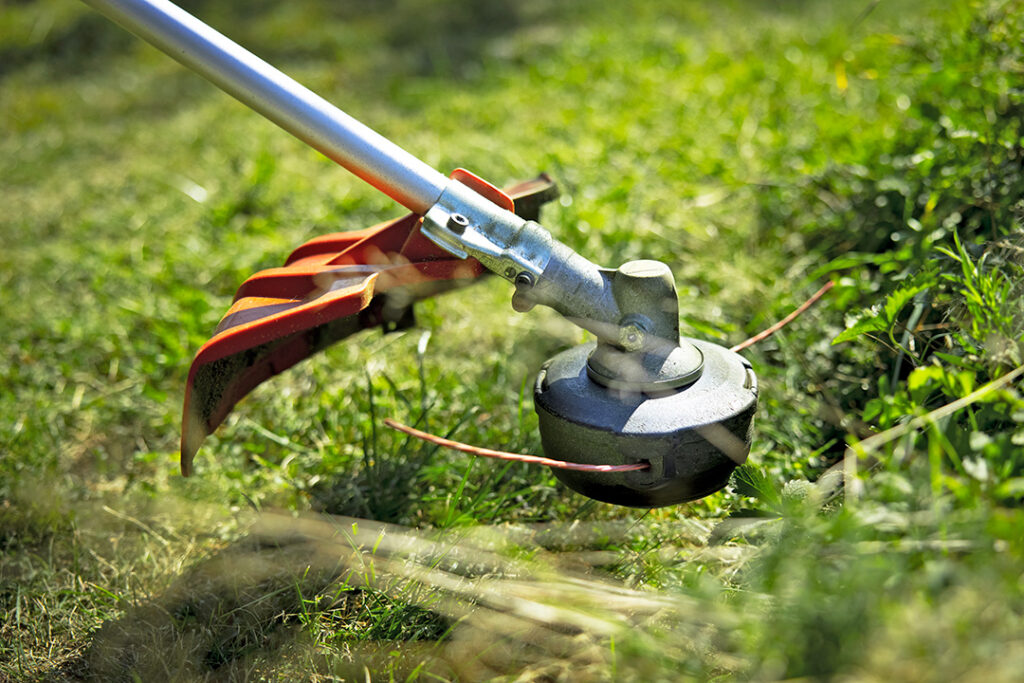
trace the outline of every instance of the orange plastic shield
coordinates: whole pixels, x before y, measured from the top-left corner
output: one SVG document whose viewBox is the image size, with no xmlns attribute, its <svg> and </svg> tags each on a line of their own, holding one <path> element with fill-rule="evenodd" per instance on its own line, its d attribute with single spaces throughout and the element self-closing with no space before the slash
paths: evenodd
<svg viewBox="0 0 1024 683">
<path fill-rule="evenodd" d="M 411 325 L 413 302 L 469 284 L 486 272 L 476 259 L 461 260 L 440 249 L 419 233 L 420 215 L 412 214 L 365 230 L 334 233 L 315 238 L 294 250 L 283 267 L 261 271 L 244 282 L 211 339 L 199 350 L 191 366 L 186 388 L 181 441 L 181 472 L 188 477 L 192 471 L 192 461 L 204 439 L 222 423 L 238 401 L 259 384 L 339 340 L 366 328 L 382 326 L 386 332 Z M 500 204 L 514 200 L 517 214 L 535 220 L 541 204 L 555 196 L 555 189 L 547 175 L 515 186 L 491 197 L 492 187 L 463 170 L 452 176 Z"/>
</svg>

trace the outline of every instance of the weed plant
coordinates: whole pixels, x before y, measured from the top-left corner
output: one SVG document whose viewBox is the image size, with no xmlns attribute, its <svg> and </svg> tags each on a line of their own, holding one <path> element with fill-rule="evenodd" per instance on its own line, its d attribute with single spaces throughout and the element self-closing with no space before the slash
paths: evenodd
<svg viewBox="0 0 1024 683">
<path fill-rule="evenodd" d="M 658 680 L 711 679 L 1018 680 L 1023 667 L 1024 375 L 1024 122 L 1024 6 L 1019 2 L 517 2 L 188 2 L 185 7 L 443 171 L 461 165 L 499 183 L 550 172 L 563 193 L 541 218 L 559 238 L 600 264 L 656 257 L 676 272 L 685 333 L 730 346 L 780 318 L 828 278 L 837 284 L 824 302 L 748 352 L 762 386 L 753 453 L 726 490 L 689 505 L 643 512 L 606 506 L 567 491 L 545 469 L 468 459 L 382 428 L 387 415 L 469 443 L 540 453 L 529 390 L 540 362 L 584 337 L 551 311 L 514 314 L 505 284 L 493 280 L 419 305 L 416 329 L 351 338 L 256 389 L 200 452 L 193 479 L 176 474 L 180 407 L 189 363 L 248 274 L 278 265 L 293 247 L 318 234 L 370 225 L 398 213 L 386 199 L 78 2 L 39 0 L 6 4 L 0 16 L 0 680 Z"/>
</svg>

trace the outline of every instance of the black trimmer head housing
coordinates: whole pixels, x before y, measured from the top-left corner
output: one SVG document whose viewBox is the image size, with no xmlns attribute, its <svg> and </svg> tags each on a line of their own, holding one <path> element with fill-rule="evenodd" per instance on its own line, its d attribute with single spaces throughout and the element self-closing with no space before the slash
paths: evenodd
<svg viewBox="0 0 1024 683">
<path fill-rule="evenodd" d="M 745 461 L 750 448 L 753 417 L 757 401 L 757 381 L 749 363 L 739 355 L 717 345 L 693 339 L 683 339 L 680 346 L 691 344 L 704 356 L 698 378 L 682 388 L 652 393 L 610 388 L 591 379 L 588 362 L 597 347 L 595 343 L 574 347 L 552 358 L 542 368 L 536 380 L 534 396 L 545 456 L 580 463 L 609 465 L 649 463 L 648 470 L 617 473 L 553 470 L 558 478 L 575 491 L 604 502 L 635 507 L 659 507 L 695 500 L 725 487 L 734 468 Z"/>
</svg>

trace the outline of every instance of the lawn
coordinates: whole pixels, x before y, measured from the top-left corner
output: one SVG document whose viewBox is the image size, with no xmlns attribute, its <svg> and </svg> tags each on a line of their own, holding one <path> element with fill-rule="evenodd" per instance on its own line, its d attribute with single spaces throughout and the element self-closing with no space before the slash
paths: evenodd
<svg viewBox="0 0 1024 683">
<path fill-rule="evenodd" d="M 640 511 L 593 502 L 563 487 L 545 467 L 480 460 L 406 438 L 382 426 L 387 416 L 482 447 L 541 454 L 530 389 L 541 362 L 587 336 L 547 308 L 515 314 L 509 284 L 495 277 L 417 305 L 415 327 L 394 333 L 362 332 L 260 386 L 198 453 L 195 477 L 181 478 L 176 457 L 188 365 L 249 274 L 281 264 L 294 247 L 322 233 L 361 228 L 403 214 L 400 206 L 75 0 L 22 0 L 0 12 L 0 680 L 630 680 L 832 678 L 871 680 L 1017 680 L 1024 665 L 1024 402 L 1020 380 L 1024 358 L 1024 2 L 1008 1 L 519 2 L 431 0 L 180 3 L 184 7 L 443 172 L 463 166 L 500 185 L 548 172 L 561 189 L 541 221 L 557 238 L 603 266 L 640 258 L 662 259 L 676 274 L 683 333 L 730 347 L 783 317 L 827 281 L 835 286 L 818 305 L 746 352 L 761 383 L 753 451 L 727 489 L 687 505 Z"/>
</svg>

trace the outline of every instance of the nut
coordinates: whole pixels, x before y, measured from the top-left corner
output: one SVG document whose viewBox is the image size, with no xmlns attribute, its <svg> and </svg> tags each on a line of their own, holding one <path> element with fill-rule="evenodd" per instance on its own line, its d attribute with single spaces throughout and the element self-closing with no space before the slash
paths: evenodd
<svg viewBox="0 0 1024 683">
<path fill-rule="evenodd" d="M 627 352 L 639 351 L 644 345 L 646 335 L 646 331 L 643 325 L 638 321 L 629 321 L 620 327 L 619 332 L 619 345 Z"/>
</svg>

